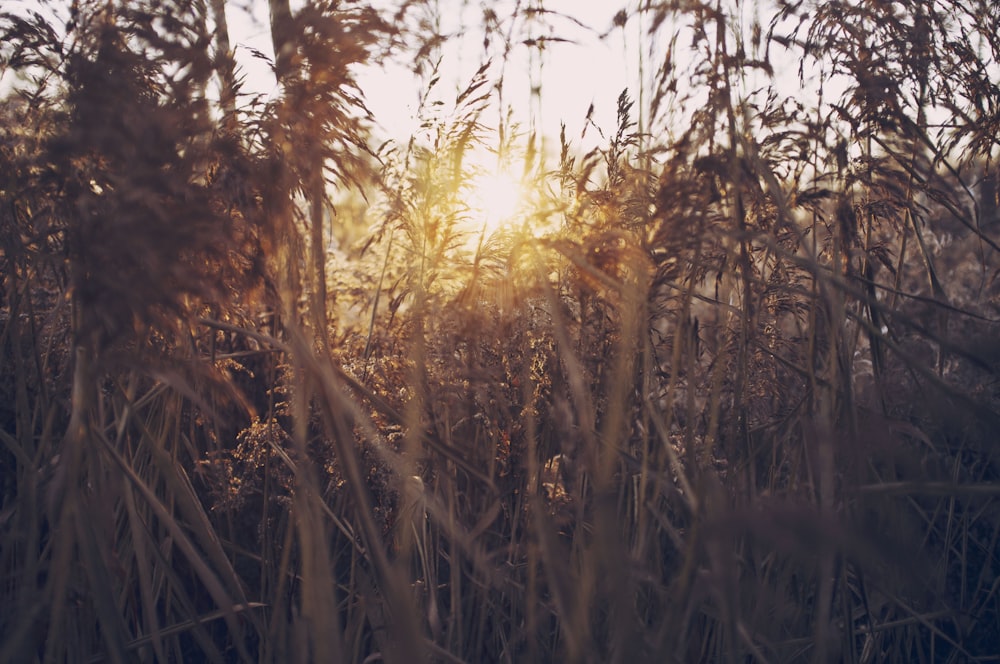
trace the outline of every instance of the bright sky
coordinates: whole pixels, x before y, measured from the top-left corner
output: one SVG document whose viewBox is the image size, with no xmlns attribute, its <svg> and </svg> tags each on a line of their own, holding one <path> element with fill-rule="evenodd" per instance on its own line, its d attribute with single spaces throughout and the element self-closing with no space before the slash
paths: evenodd
<svg viewBox="0 0 1000 664">
<path fill-rule="evenodd" d="M 576 43 L 552 43 L 545 48 L 541 69 L 542 105 L 540 115 L 542 133 L 553 141 L 557 140 L 561 122 L 566 122 L 568 137 L 585 150 L 600 140 L 591 127 L 585 141 L 579 141 L 589 106 L 594 103 L 593 120 L 606 134 L 615 130 L 617 96 L 627 85 L 633 98 L 637 95 L 638 27 L 635 18 L 626 26 L 626 41 L 620 28 L 612 28 L 614 14 L 635 0 L 545 0 L 544 8 L 554 13 L 550 20 L 555 36 L 572 39 Z M 514 2 L 510 0 L 484 3 L 461 0 L 439 0 L 443 33 L 459 35 L 447 42 L 442 53 L 442 67 L 439 93 L 441 100 L 450 103 L 484 61 L 480 26 L 483 5 L 490 7 L 502 21 L 510 17 Z M 422 81 L 414 77 L 406 62 L 364 71 L 358 78 L 384 137 L 404 140 L 417 129 L 416 110 Z M 227 13 L 237 60 L 247 76 L 247 89 L 266 93 L 274 89 L 274 80 L 264 63 L 252 57 L 250 48 L 271 55 L 267 4 L 261 0 L 229 1 Z M 516 47 L 504 69 L 504 103 L 514 110 L 514 118 L 527 130 L 530 116 L 531 65 L 528 46 Z M 546 28 L 536 28 L 539 35 L 549 34 Z M 493 126 L 498 116 L 484 118 Z M 494 58 L 494 72 L 499 73 L 499 62 Z M 581 24 L 556 14 L 565 14 Z M 598 36 L 609 32 L 605 40 Z"/>
<path fill-rule="evenodd" d="M 561 123 L 566 125 L 568 139 L 579 154 L 606 143 L 595 127 L 609 135 L 616 129 L 617 97 L 626 87 L 638 110 L 649 103 L 639 98 L 641 78 L 650 81 L 659 62 L 649 61 L 647 28 L 650 18 L 635 11 L 641 0 L 426 0 L 410 12 L 426 11 L 422 4 L 438 8 L 441 34 L 451 36 L 442 44 L 440 80 L 435 93 L 447 110 L 488 56 L 483 50 L 483 7 L 493 10 L 506 31 L 517 5 L 523 14 L 514 29 L 515 45 L 506 63 L 501 63 L 498 40 L 492 45 L 493 76 L 504 75 L 504 108 L 510 107 L 521 130 L 538 129 L 548 147 L 556 149 Z M 418 130 L 418 98 L 426 83 L 412 74 L 412 54 L 399 53 L 397 61 L 363 69 L 357 77 L 377 124 L 375 139 L 406 140 Z M 254 50 L 271 58 L 272 53 L 267 0 L 225 0 L 232 44 L 238 66 L 246 80 L 244 92 L 270 94 L 278 90 L 268 64 L 253 55 Z M 43 14 L 61 16 L 52 24 L 59 27 L 68 15 L 69 0 L 0 0 L 14 10 L 40 10 Z M 528 37 L 549 36 L 569 41 L 547 43 L 538 64 L 538 49 L 519 43 Z M 540 5 L 549 13 L 528 29 L 524 23 L 525 6 Z M 532 75 L 540 76 L 541 106 L 531 99 Z M 375 7 L 393 10 L 404 0 L 366 0 Z M 499 122 L 501 109 L 493 109 L 480 120 L 494 128 Z M 626 10 L 630 18 L 624 28 L 614 27 L 614 16 L 621 10 Z M 291 0 L 293 10 L 312 0 Z M 587 112 L 593 103 L 592 123 L 587 122 Z M 795 71 L 793 66 L 784 76 L 794 80 Z M 733 0 L 742 14 L 750 10 Z M 645 57 L 644 72 L 638 71 Z M 751 11 L 761 12 L 758 4 Z"/>
<path fill-rule="evenodd" d="M 541 109 L 534 109 L 534 121 L 540 121 L 541 134 L 556 143 L 562 121 L 566 124 L 568 138 L 584 152 L 602 141 L 593 127 L 588 127 L 585 141 L 579 138 L 585 127 L 588 109 L 593 103 L 592 121 L 607 134 L 615 130 L 617 97 L 626 86 L 634 101 L 638 94 L 639 45 L 649 42 L 640 36 L 639 20 L 633 16 L 624 29 L 613 27 L 613 18 L 620 9 L 633 10 L 641 0 L 541 0 L 540 4 L 549 12 L 548 26 L 536 26 L 534 36 L 548 35 L 573 41 L 547 44 L 540 69 L 528 59 L 533 49 L 523 45 L 516 46 L 504 68 L 504 104 L 514 110 L 514 118 L 526 131 L 532 114 L 530 71 L 541 72 Z M 528 0 L 437 0 L 443 34 L 457 35 L 443 45 L 441 80 L 437 91 L 442 102 L 450 103 L 484 61 L 481 30 L 483 6 L 492 9 L 507 29 L 515 5 L 528 6 Z M 407 139 L 418 126 L 415 116 L 422 83 L 408 70 L 412 62 L 401 62 L 364 71 L 358 77 L 368 104 L 380 126 L 382 138 Z M 253 50 L 272 57 L 267 0 L 226 0 L 227 18 L 236 59 L 246 77 L 245 92 L 270 94 L 276 90 L 274 78 L 267 64 L 251 54 Z M 13 11 L 39 11 L 52 19 L 58 30 L 67 17 L 71 0 L 0 0 Z M 394 8 L 402 0 L 368 0 L 373 6 Z M 527 37 L 521 22 L 514 36 Z M 501 62 L 494 57 L 494 72 L 499 75 Z M 483 118 L 494 127 L 499 116 Z M 293 9 L 310 0 L 292 0 Z M 494 56 L 500 44 L 494 44 Z"/>
</svg>

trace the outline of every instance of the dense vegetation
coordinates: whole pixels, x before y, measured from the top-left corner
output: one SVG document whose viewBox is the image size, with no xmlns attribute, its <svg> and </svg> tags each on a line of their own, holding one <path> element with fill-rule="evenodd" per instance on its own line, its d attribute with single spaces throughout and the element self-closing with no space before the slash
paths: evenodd
<svg viewBox="0 0 1000 664">
<path fill-rule="evenodd" d="M 357 67 L 407 57 L 429 82 L 448 36 L 434 30 L 437 3 L 422 0 L 379 11 L 358 2 L 269 0 L 278 94 L 247 94 L 231 55 L 224 0 L 83 0 L 0 15 L 0 444 L 0 661 L 186 661 L 987 662 L 1000 653 L 1000 283 L 997 153 L 1000 142 L 1000 10 L 989 0 L 623 3 L 612 30 L 642 22 L 645 85 L 617 99 L 618 127 L 603 127 L 604 146 L 583 155 L 565 134 L 557 154 L 495 113 L 505 58 L 518 50 L 553 50 L 585 28 L 533 0 L 483 12 L 484 68 L 407 143 L 375 146 Z M 524 174 L 530 193 L 517 222 L 487 234 L 471 201 L 475 151 L 489 148 Z"/>
</svg>

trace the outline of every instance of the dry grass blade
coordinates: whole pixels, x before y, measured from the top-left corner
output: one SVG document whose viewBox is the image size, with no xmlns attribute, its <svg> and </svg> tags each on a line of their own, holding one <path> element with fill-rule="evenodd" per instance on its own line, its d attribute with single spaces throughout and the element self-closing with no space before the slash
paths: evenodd
<svg viewBox="0 0 1000 664">
<path fill-rule="evenodd" d="M 360 523 L 360 530 L 378 579 L 380 589 L 386 596 L 393 623 L 392 640 L 388 643 L 390 650 L 382 655 L 393 661 L 405 661 L 412 656 L 423 657 L 424 641 L 416 624 L 416 615 L 396 569 L 392 567 L 380 542 L 380 530 L 372 518 L 373 506 L 353 445 L 353 436 L 345 421 L 351 410 L 346 404 L 343 389 L 330 365 L 316 358 L 307 365 L 325 403 L 321 413 L 332 437 L 350 489 L 358 507 L 357 519 Z M 301 336 L 294 334 L 291 341 L 294 350 L 306 357 L 313 357 Z"/>
<path fill-rule="evenodd" d="M 136 473 L 114 448 L 111 442 L 102 436 L 98 436 L 104 451 L 136 488 L 162 524 L 170 533 L 173 540 L 185 555 L 195 570 L 201 582 L 224 613 L 224 618 L 233 634 L 239 634 L 241 630 L 237 622 L 233 607 L 244 605 L 241 597 L 231 597 L 215 572 L 211 569 L 168 508 L 160 500 L 152 489 Z M 241 651 L 240 655 L 247 660 L 251 659 L 243 644 L 237 641 L 237 648 Z M 218 542 L 213 536 L 209 536 L 208 541 L 202 540 L 202 545 Z M 226 560 L 226 566 L 231 575 L 227 580 L 233 582 L 232 570 Z M 171 465 L 166 472 L 171 472 L 175 469 Z"/>
<path fill-rule="evenodd" d="M 143 636 L 128 642 L 125 646 L 127 651 L 136 651 L 155 643 L 155 639 L 160 639 L 184 633 L 197 625 L 201 625 L 224 618 L 228 613 L 240 613 L 246 611 L 265 607 L 265 604 L 257 603 L 251 603 L 247 606 L 237 605 L 227 610 L 219 610 L 207 613 L 189 621 L 166 626 L 159 630 L 158 636 Z M 98 656 L 87 660 L 87 664 L 96 664 L 106 661 L 106 657 Z"/>
</svg>

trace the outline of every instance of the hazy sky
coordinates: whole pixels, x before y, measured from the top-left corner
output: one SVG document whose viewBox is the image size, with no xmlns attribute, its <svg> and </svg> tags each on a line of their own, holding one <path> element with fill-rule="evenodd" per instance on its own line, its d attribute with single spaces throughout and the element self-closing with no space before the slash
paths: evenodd
<svg viewBox="0 0 1000 664">
<path fill-rule="evenodd" d="M 589 105 L 594 104 L 593 121 L 607 133 L 614 131 L 617 96 L 627 85 L 634 98 L 638 86 L 627 82 L 636 80 L 638 27 L 634 19 L 626 26 L 627 45 L 620 28 L 611 29 L 615 13 L 626 6 L 626 0 L 546 0 L 544 8 L 555 13 L 549 18 L 556 36 L 573 39 L 576 43 L 552 43 L 544 52 L 541 70 L 542 104 L 540 129 L 553 140 L 558 137 L 560 121 L 566 122 L 568 135 L 579 143 Z M 438 95 L 447 105 L 484 61 L 482 32 L 478 30 L 484 5 L 493 9 L 502 20 L 509 17 L 514 1 L 484 2 L 459 0 L 439 0 L 443 32 L 459 35 L 448 42 L 443 50 L 441 79 Z M 416 129 L 415 113 L 422 81 L 416 78 L 405 63 L 364 70 L 358 78 L 369 106 L 386 137 L 405 139 Z M 266 1 L 229 2 L 227 14 L 237 59 L 247 75 L 247 88 L 266 93 L 274 89 L 274 81 L 265 64 L 251 57 L 249 47 L 271 55 Z M 518 46 L 504 68 L 504 104 L 513 107 L 515 119 L 528 129 L 530 104 L 529 47 Z M 599 139 L 592 127 L 583 143 L 589 146 Z M 485 119 L 493 125 L 498 116 L 494 115 Z M 499 64 L 495 59 L 493 72 L 500 73 Z M 570 16 L 580 24 L 558 14 Z M 610 32 L 603 40 L 598 35 Z"/>
<path fill-rule="evenodd" d="M 613 27 L 613 18 L 620 9 L 633 9 L 639 0 L 543 0 L 551 28 L 536 28 L 535 35 L 544 34 L 572 40 L 568 43 L 550 43 L 543 53 L 541 70 L 542 108 L 535 110 L 535 120 L 541 119 L 540 131 L 553 141 L 558 138 L 560 122 L 565 122 L 569 138 L 583 151 L 601 141 L 594 127 L 588 128 L 586 139 L 580 139 L 588 109 L 593 102 L 593 122 L 607 134 L 615 130 L 617 97 L 626 86 L 634 100 L 638 92 L 638 44 L 643 44 L 637 19 L 633 17 L 624 30 Z M 503 22 L 510 18 L 517 0 L 437 0 L 444 34 L 456 35 L 443 46 L 441 79 L 437 96 L 448 105 L 485 60 L 481 28 L 483 7 L 490 7 Z M 410 72 L 411 61 L 364 69 L 357 77 L 384 138 L 408 139 L 417 126 L 416 114 L 419 92 L 424 83 Z M 252 55 L 252 49 L 272 57 L 267 0 L 226 0 L 227 16 L 236 59 L 246 78 L 245 92 L 270 94 L 276 91 L 275 80 L 267 64 Z M 513 108 L 515 120 L 527 131 L 531 111 L 529 47 L 521 45 L 514 49 L 504 69 L 504 104 Z M 71 0 L 0 0 L 6 10 L 42 12 L 58 30 L 67 19 Z M 394 7 L 399 0 L 371 0 L 372 5 Z M 498 117 L 495 112 L 484 120 L 494 127 Z M 500 63 L 495 57 L 493 73 L 500 73 Z M 293 9 L 309 0 L 292 0 Z"/>
</svg>

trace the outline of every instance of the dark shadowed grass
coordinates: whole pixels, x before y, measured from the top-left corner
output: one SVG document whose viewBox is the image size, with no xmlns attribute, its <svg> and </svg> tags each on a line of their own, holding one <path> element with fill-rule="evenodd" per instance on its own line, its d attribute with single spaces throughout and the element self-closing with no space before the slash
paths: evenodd
<svg viewBox="0 0 1000 664">
<path fill-rule="evenodd" d="M 1000 646 L 997 345 L 996 10 L 986 3 L 759 5 L 749 19 L 725 5 L 651 5 L 642 9 L 658 69 L 640 108 L 623 92 L 604 146 L 582 156 L 563 135 L 558 157 L 506 120 L 491 128 L 494 68 L 485 64 L 461 93 L 426 112 L 424 130 L 407 145 L 369 151 L 366 114 L 350 65 L 377 59 L 380 47 L 427 38 L 417 63 L 433 62 L 437 35 L 401 33 L 364 8 L 317 4 L 273 22 L 281 93 L 268 103 L 241 97 L 227 57 L 210 55 L 209 45 L 226 43 L 200 3 L 81 5 L 64 39 L 40 17 L 3 16 L 2 70 L 23 75 L 0 108 L 0 424 L 0 661 L 990 662 Z M 468 189 L 484 146 L 515 163 L 534 185 L 521 223 L 489 235 Z M 329 255 L 327 186 L 352 186 L 369 197 L 365 230 L 339 229 L 333 236 L 368 240 Z M 484 16 L 493 38 L 529 29 L 522 22 L 561 19 L 532 2 L 508 17 Z M 788 96 L 775 82 L 779 56 L 802 65 L 801 93 Z"/>
</svg>

